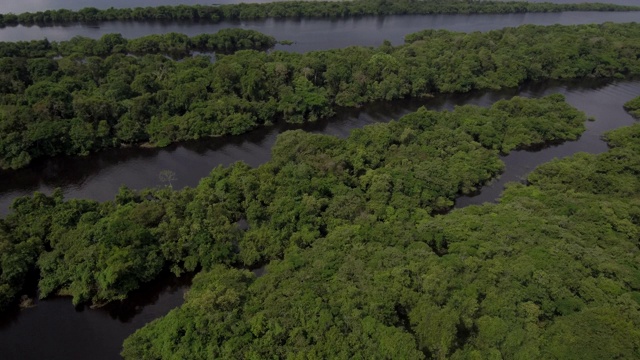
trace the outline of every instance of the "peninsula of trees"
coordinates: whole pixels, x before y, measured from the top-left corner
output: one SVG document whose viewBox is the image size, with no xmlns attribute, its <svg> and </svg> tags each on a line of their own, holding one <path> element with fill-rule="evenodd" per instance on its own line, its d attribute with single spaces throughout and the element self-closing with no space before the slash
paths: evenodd
<svg viewBox="0 0 640 360">
<path fill-rule="evenodd" d="M 20 168 L 34 159 L 59 154 L 80 155 L 106 148 L 145 142 L 162 147 L 177 141 L 229 134 L 239 134 L 276 121 L 302 122 L 330 116 L 338 106 L 356 106 L 373 101 L 426 96 L 440 92 L 446 93 L 517 86 L 527 81 L 592 77 L 626 77 L 640 74 L 640 24 L 605 24 L 598 25 L 562 26 L 524 26 L 483 33 L 463 33 L 429 30 L 407 36 L 405 45 L 395 47 L 387 43 L 377 48 L 359 47 L 296 54 L 278 51 L 269 54 L 248 49 L 220 57 L 213 64 L 209 57 L 199 56 L 176 61 L 158 53 L 196 49 L 200 46 L 220 48 L 212 42 L 216 35 L 203 35 L 189 39 L 175 34 L 147 37 L 141 40 L 125 40 L 117 35 L 107 35 L 99 40 L 77 39 L 56 44 L 53 53 L 46 49 L 52 44 L 46 41 L 0 45 L 7 57 L 0 58 L 0 168 Z M 232 49 L 274 43 L 271 39 L 248 32 L 233 32 Z M 50 58 L 56 51 L 66 56 Z M 124 52 L 133 52 L 139 56 L 129 56 Z"/>
<path fill-rule="evenodd" d="M 31 25 L 49 25 L 81 22 L 130 21 L 193 21 L 216 22 L 227 20 L 241 20 L 271 18 L 338 18 L 371 15 L 443 14 L 475 14 L 576 11 L 640 11 L 640 6 L 624 6 L 611 4 L 593 3 L 568 4 L 540 3 L 530 3 L 522 1 L 433 0 L 354 0 L 352 1 L 288 1 L 265 3 L 247 3 L 223 5 L 187 5 L 127 8 L 118 9 L 112 8 L 102 10 L 94 8 L 85 8 L 78 11 L 63 10 L 50 10 L 31 13 L 11 14 L 0 14 L 0 26 Z"/>
<path fill-rule="evenodd" d="M 390 123 L 373 125 L 355 131 L 346 139 L 295 131 L 281 134 L 273 150 L 273 160 L 254 170 L 241 162 L 227 168 L 218 167 L 194 189 L 174 191 L 169 188 L 145 190 L 138 194 L 123 188 L 114 201 L 102 203 L 88 200 L 64 200 L 58 191 L 50 197 L 40 194 L 15 200 L 10 215 L 0 221 L 0 307 L 8 305 L 19 295 L 28 273 L 39 273 L 39 294 L 43 297 L 56 293 L 73 296 L 73 303 L 92 302 L 97 304 L 125 298 L 129 292 L 157 276 L 164 267 L 176 273 L 213 268 L 218 264 L 240 267 L 253 266 L 277 259 L 293 248 L 305 249 L 346 224 L 361 223 L 364 228 L 390 225 L 390 239 L 396 236 L 393 223 L 411 227 L 432 214 L 449 210 L 458 194 L 471 192 L 501 172 L 503 165 L 498 155 L 516 148 L 556 141 L 576 139 L 584 129 L 585 115 L 567 104 L 561 94 L 539 99 L 514 98 L 497 102 L 490 108 L 463 106 L 452 111 L 436 112 L 423 109 Z M 251 227 L 245 233 L 235 223 L 245 218 Z"/>
</svg>

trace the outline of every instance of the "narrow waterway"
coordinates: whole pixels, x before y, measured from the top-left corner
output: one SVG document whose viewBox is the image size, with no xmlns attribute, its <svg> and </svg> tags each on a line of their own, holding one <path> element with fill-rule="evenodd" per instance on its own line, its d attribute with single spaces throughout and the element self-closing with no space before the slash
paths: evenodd
<svg viewBox="0 0 640 360">
<path fill-rule="evenodd" d="M 61 187 L 68 198 L 89 198 L 102 201 L 112 199 L 122 185 L 137 189 L 161 185 L 157 175 L 163 170 L 170 170 L 176 173 L 177 177 L 174 187 L 194 186 L 216 166 L 227 165 L 241 160 L 252 166 L 257 166 L 269 160 L 271 149 L 278 133 L 289 129 L 300 128 L 315 132 L 345 136 L 353 129 L 377 122 L 395 119 L 422 106 L 432 109 L 449 109 L 456 105 L 471 104 L 487 106 L 500 99 L 517 95 L 537 97 L 556 92 L 564 94 L 569 102 L 598 120 L 587 124 L 588 131 L 578 141 L 552 147 L 536 152 L 517 151 L 503 158 L 507 165 L 507 171 L 498 181 L 478 196 L 471 198 L 460 198 L 459 204 L 475 203 L 493 199 L 499 194 L 505 181 L 517 180 L 534 167 L 555 157 L 562 157 L 578 151 L 599 152 L 607 148 L 600 138 L 604 131 L 632 123 L 632 119 L 623 109 L 623 104 L 640 93 L 640 81 L 622 81 L 610 82 L 594 80 L 576 82 L 572 85 L 551 83 L 532 85 L 496 92 L 448 95 L 441 95 L 431 99 L 398 101 L 390 103 L 374 103 L 358 109 L 343 109 L 333 118 L 299 126 L 281 124 L 273 127 L 261 128 L 240 136 L 214 138 L 174 145 L 161 149 L 130 148 L 109 150 L 86 157 L 62 157 L 40 161 L 23 170 L 0 172 L 0 214 L 6 214 L 12 201 L 18 196 L 28 195 L 36 191 L 50 193 L 57 187 Z"/>
</svg>

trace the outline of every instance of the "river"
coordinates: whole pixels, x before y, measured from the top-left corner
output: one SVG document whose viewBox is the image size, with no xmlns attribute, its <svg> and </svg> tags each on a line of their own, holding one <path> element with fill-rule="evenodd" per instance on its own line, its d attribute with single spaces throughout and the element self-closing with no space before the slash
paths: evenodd
<svg viewBox="0 0 640 360">
<path fill-rule="evenodd" d="M 40 161 L 22 171 L 0 171 L 0 213 L 5 214 L 13 198 L 38 190 L 49 193 L 56 187 L 62 187 L 66 196 L 110 200 L 122 184 L 136 189 L 159 185 L 158 173 L 165 169 L 174 171 L 178 178 L 173 187 L 193 186 L 214 167 L 242 160 L 253 166 L 257 166 L 269 160 L 271 148 L 278 133 L 293 128 L 345 137 L 353 129 L 373 123 L 395 119 L 422 106 L 437 110 L 450 109 L 457 105 L 472 104 L 487 106 L 498 100 L 516 95 L 538 97 L 553 93 L 563 93 L 571 104 L 597 120 L 587 123 L 587 131 L 579 140 L 532 151 L 516 151 L 502 159 L 506 162 L 505 173 L 475 196 L 462 197 L 457 200 L 456 207 L 496 200 L 506 181 L 518 181 L 539 164 L 580 151 L 595 153 L 606 151 L 606 144 L 600 139 L 604 131 L 632 124 L 634 120 L 621 108 L 624 103 L 640 93 L 640 81 L 602 81 L 591 80 L 566 83 L 529 84 L 520 88 L 501 91 L 439 96 L 429 99 L 374 103 L 359 109 L 340 109 L 333 118 L 299 126 L 280 124 L 235 137 L 224 137 L 174 145 L 163 149 L 116 149 L 82 158 L 63 157 Z M 188 279 L 175 279 L 168 275 L 136 292 L 128 301 L 97 310 L 74 309 L 68 298 L 54 298 L 38 302 L 35 307 L 4 316 L 0 321 L 0 353 L 3 359 L 117 359 L 122 341 L 136 329 L 182 303 L 182 296 L 189 284 Z M 299 41 L 291 50 L 298 51 L 356 45 L 379 45 L 384 38 L 399 43 L 404 35 L 425 28 L 442 28 L 464 31 L 486 30 L 529 23 L 547 24 L 560 23 L 566 24 L 611 21 L 622 22 L 636 20 L 638 13 L 552 13 L 545 14 L 489 15 L 468 16 L 448 15 L 322 20 L 240 22 L 238 26 L 252 28 L 282 38 Z M 230 25 L 134 23 L 116 23 L 101 24 L 98 29 L 79 26 L 38 28 L 6 28 L 0 30 L 0 41 L 46 37 L 59 40 L 79 35 L 96 37 L 109 32 L 122 32 L 129 37 L 172 31 L 196 34 Z"/>
<path fill-rule="evenodd" d="M 100 9 L 104 9 L 112 7 L 117 8 L 154 6 L 183 4 L 188 5 L 194 5 L 198 4 L 202 5 L 219 4 L 251 3 L 270 2 L 271 0 L 181 0 L 153 0 L 152 2 L 148 0 L 22 0 L 18 1 L 8 1 L 2 4 L 1 13 L 13 13 L 18 14 L 24 12 L 32 12 L 48 10 L 63 9 L 78 10 L 85 7 L 95 7 Z M 637 0 L 598 0 L 594 2 L 606 3 L 624 5 L 638 5 Z M 575 3 L 586 2 L 582 0 L 555 0 L 554 3 Z M 529 2 L 544 2 L 549 0 L 529 0 Z"/>
</svg>

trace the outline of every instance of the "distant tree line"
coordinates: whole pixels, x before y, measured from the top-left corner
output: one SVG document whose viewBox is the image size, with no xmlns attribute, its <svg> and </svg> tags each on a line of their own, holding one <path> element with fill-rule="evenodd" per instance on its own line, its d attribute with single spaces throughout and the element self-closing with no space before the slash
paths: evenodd
<svg viewBox="0 0 640 360">
<path fill-rule="evenodd" d="M 275 38 L 253 30 L 230 28 L 221 30 L 212 34 L 202 34 L 192 37 L 180 33 L 157 34 L 150 35 L 130 40 L 123 38 L 121 34 L 107 34 L 96 40 L 87 37 L 77 36 L 67 41 L 51 42 L 46 39 L 40 40 L 12 42 L 0 42 L 0 59 L 9 57 L 28 58 L 49 58 L 69 56 L 80 56 L 89 57 L 93 56 L 104 57 L 116 54 L 148 55 L 153 54 L 167 55 L 178 59 L 193 55 L 193 51 L 229 54 L 241 50 L 268 50 L 277 44 Z"/>
<path fill-rule="evenodd" d="M 193 21 L 216 22 L 227 20 L 240 20 L 270 18 L 338 18 L 371 15 L 442 14 L 488 14 L 538 12 L 583 11 L 639 11 L 640 7 L 595 3 L 568 4 L 532 3 L 517 1 L 438 0 L 355 0 L 353 1 L 289 1 L 266 3 L 247 3 L 224 5 L 189 5 L 125 8 L 121 9 L 111 8 L 104 10 L 89 7 L 77 11 L 65 10 L 50 10 L 17 14 L 0 14 L 0 26 L 31 25 L 47 25 L 77 22 L 99 22 L 119 20 L 124 21 Z"/>
<path fill-rule="evenodd" d="M 164 146 L 177 141 L 229 134 L 235 135 L 278 121 L 300 123 L 330 116 L 337 106 L 358 106 L 372 101 L 429 96 L 435 93 L 447 93 L 517 86 L 527 81 L 592 77 L 622 77 L 640 74 L 640 24 L 605 24 L 598 25 L 562 26 L 524 26 L 483 33 L 463 33 L 429 30 L 407 36 L 405 45 L 394 47 L 387 42 L 378 48 L 358 47 L 296 54 L 279 51 L 268 53 L 246 50 L 219 57 L 215 63 L 203 56 L 176 61 L 156 53 L 185 48 L 184 43 L 200 43 L 198 39 L 215 39 L 215 34 L 189 38 L 174 34 L 147 37 L 142 40 L 125 40 L 117 35 L 108 35 L 99 40 L 79 38 L 55 45 L 60 53 L 73 53 L 60 58 L 38 57 L 0 57 L 0 168 L 21 168 L 37 158 L 60 154 L 81 155 L 106 148 L 146 142 L 156 146 Z M 233 31 L 232 47 L 241 47 L 248 36 L 248 46 L 255 46 L 269 40 L 251 33 Z M 16 46 L 20 49 L 46 47 L 47 42 L 34 42 Z M 122 46 L 140 56 L 128 56 L 120 52 Z M 40 55 L 48 50 L 24 50 Z M 9 53 L 11 46 L 5 43 L 2 47 Z"/>
<path fill-rule="evenodd" d="M 71 295 L 75 304 L 87 302 L 98 304 L 125 298 L 128 293 L 156 277 L 164 267 L 176 273 L 213 268 L 217 263 L 232 266 L 252 266 L 281 258 L 289 248 L 305 248 L 345 225 L 362 221 L 372 224 L 387 222 L 409 224 L 451 208 L 454 198 L 461 193 L 469 193 L 498 174 L 503 168 L 498 152 L 550 141 L 576 139 L 584 130 L 585 115 L 567 104 L 561 94 L 539 99 L 515 98 L 498 102 L 490 108 L 463 106 L 452 111 L 436 112 L 423 109 L 387 124 L 377 124 L 355 131 L 346 139 L 295 131 L 280 135 L 273 151 L 273 159 L 255 170 L 242 163 L 214 169 L 196 188 L 173 191 L 169 186 L 137 192 L 122 188 L 114 201 L 104 202 L 74 199 L 65 201 L 58 190 L 51 197 L 41 194 L 15 199 L 10 214 L 0 222 L 0 307 L 7 307 L 21 293 L 28 273 L 38 271 L 40 297 L 56 294 Z M 243 233 L 236 223 L 245 218 L 251 228 Z"/>
</svg>

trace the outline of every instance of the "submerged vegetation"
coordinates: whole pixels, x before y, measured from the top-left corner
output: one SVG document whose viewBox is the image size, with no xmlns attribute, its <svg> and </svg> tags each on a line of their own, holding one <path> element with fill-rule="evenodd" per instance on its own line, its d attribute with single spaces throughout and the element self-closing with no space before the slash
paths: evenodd
<svg viewBox="0 0 640 360">
<path fill-rule="evenodd" d="M 338 106 L 354 106 L 373 101 L 426 96 L 439 92 L 459 92 L 517 86 L 526 81 L 591 77 L 622 77 L 640 74 L 640 24 L 606 24 L 599 25 L 561 26 L 524 26 L 483 33 L 463 33 L 429 30 L 407 36 L 405 45 L 395 47 L 386 42 L 378 48 L 357 47 L 297 54 L 278 51 L 269 53 L 246 50 L 219 57 L 215 63 L 203 55 L 176 62 L 157 53 L 183 47 L 188 38 L 173 34 L 126 41 L 117 35 L 109 35 L 99 40 L 77 39 L 56 45 L 57 52 L 68 55 L 58 59 L 39 56 L 51 54 L 46 50 L 37 50 L 44 42 L 16 45 L 18 54 L 0 60 L 0 168 L 21 168 L 37 158 L 59 154 L 82 155 L 105 148 L 147 142 L 156 146 L 164 146 L 177 141 L 229 134 L 240 134 L 256 127 L 279 121 L 298 123 L 330 116 Z M 249 32 L 239 32 L 237 47 L 242 48 L 246 36 L 263 44 L 268 40 Z M 126 56 L 117 42 L 125 42 L 125 49 L 140 56 Z M 188 40 L 192 42 L 210 37 L 205 35 Z M 19 57 L 21 51 L 28 51 L 27 57 Z M 9 53 L 11 46 L 5 43 L 3 48 Z M 249 40 L 250 48 L 258 44 Z"/>
<path fill-rule="evenodd" d="M 173 191 L 169 187 L 135 193 L 123 187 L 114 201 L 102 203 L 88 200 L 63 200 L 59 191 L 49 197 L 42 194 L 17 199 L 12 206 L 13 212 L 0 222 L 0 305 L 7 305 L 19 295 L 28 272 L 37 269 L 40 275 L 39 292 L 42 298 L 54 293 L 71 295 L 74 303 L 88 302 L 101 303 L 125 298 L 129 292 L 158 275 L 164 267 L 178 273 L 200 269 L 209 270 L 220 264 L 250 266 L 281 258 L 284 253 L 294 248 L 304 249 L 344 226 L 355 223 L 396 236 L 395 224 L 403 224 L 402 228 L 413 227 L 432 214 L 449 210 L 457 194 L 471 192 L 498 174 L 504 167 L 497 154 L 516 148 L 556 140 L 576 139 L 584 129 L 585 115 L 566 104 L 560 94 L 540 99 L 515 98 L 498 102 L 489 109 L 471 106 L 460 107 L 450 112 L 436 112 L 422 109 L 395 122 L 373 125 L 355 131 L 346 139 L 295 131 L 281 134 L 273 150 L 273 159 L 255 170 L 240 162 L 228 168 L 218 167 L 194 189 Z M 245 218 L 251 229 L 242 232 L 236 223 Z"/>
<path fill-rule="evenodd" d="M 81 22 L 128 21 L 190 21 L 217 22 L 227 20 L 241 20 L 271 18 L 338 18 L 371 15 L 442 14 L 471 14 L 506 13 L 581 11 L 639 11 L 640 7 L 597 3 L 566 4 L 542 3 L 531 3 L 520 1 L 435 0 L 403 0 L 399 1 L 383 0 L 354 0 L 352 1 L 288 1 L 264 3 L 248 3 L 221 5 L 187 5 L 127 8 L 118 9 L 112 8 L 102 10 L 94 8 L 85 8 L 78 11 L 63 10 L 50 10 L 31 13 L 11 14 L 0 14 L 0 26 L 31 25 L 48 25 Z"/>
<path fill-rule="evenodd" d="M 184 305 L 139 330 L 125 342 L 123 354 L 126 359 L 292 358 L 513 359 L 632 359 L 640 357 L 640 178 L 640 124 L 607 134 L 612 150 L 600 155 L 579 154 L 541 166 L 529 176 L 530 185 L 512 184 L 503 194 L 499 204 L 472 206 L 434 217 L 417 212 L 415 204 L 404 201 L 389 203 L 382 219 L 365 210 L 379 200 L 371 198 L 362 203 L 348 201 L 343 213 L 353 216 L 346 222 L 340 217 L 328 224 L 325 234 L 308 247 L 288 246 L 282 259 L 270 263 L 267 274 L 257 279 L 249 272 L 218 265 L 197 275 Z M 391 198 L 403 191 L 394 185 Z M 422 172 L 410 171 L 415 177 Z"/>
</svg>

